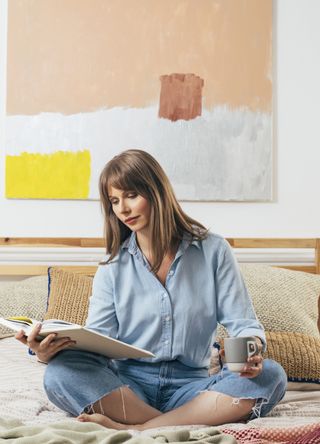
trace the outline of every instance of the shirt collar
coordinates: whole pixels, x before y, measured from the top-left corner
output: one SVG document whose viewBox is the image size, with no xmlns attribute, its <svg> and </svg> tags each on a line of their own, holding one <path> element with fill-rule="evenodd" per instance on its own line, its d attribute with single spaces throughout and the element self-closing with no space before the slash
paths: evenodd
<svg viewBox="0 0 320 444">
<path fill-rule="evenodd" d="M 137 253 L 138 249 L 137 241 L 136 240 L 136 236 L 135 232 L 132 232 L 130 236 L 128 236 L 122 244 L 121 248 L 124 249 L 128 249 L 128 252 L 133 255 Z"/>
<path fill-rule="evenodd" d="M 192 238 L 192 235 L 189 233 L 184 233 L 182 243 L 186 243 L 187 246 L 192 245 L 196 246 L 198 249 L 202 248 L 200 246 L 200 241 Z"/>
<path fill-rule="evenodd" d="M 187 233 L 184 233 L 183 238 L 179 245 L 175 258 L 176 259 L 184 254 L 187 249 L 191 246 L 194 246 L 200 249 L 200 246 L 199 241 L 195 240 L 192 240 L 192 238 L 191 234 Z"/>
<path fill-rule="evenodd" d="M 199 249 L 201 248 L 200 245 L 200 241 L 193 239 L 192 241 L 192 236 L 188 233 L 184 233 L 182 241 L 181 241 L 177 252 L 177 256 L 183 254 L 186 249 L 191 245 L 193 245 Z M 133 255 L 137 254 L 138 251 L 140 251 L 137 244 L 135 231 L 134 233 L 133 231 L 129 237 L 123 242 L 121 248 L 123 249 L 127 249 L 129 253 Z"/>
</svg>

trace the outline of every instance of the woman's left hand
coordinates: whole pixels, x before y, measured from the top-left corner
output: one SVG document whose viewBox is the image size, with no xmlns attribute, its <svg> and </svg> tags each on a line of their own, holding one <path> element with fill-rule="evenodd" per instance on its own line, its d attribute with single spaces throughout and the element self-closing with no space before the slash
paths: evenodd
<svg viewBox="0 0 320 444">
<path fill-rule="evenodd" d="M 261 338 L 256 338 L 256 342 L 258 346 L 259 350 L 258 354 L 248 358 L 247 363 L 245 367 L 243 372 L 239 373 L 241 377 L 254 378 L 258 376 L 262 371 L 263 365 L 263 358 L 261 354 L 262 350 L 262 343 L 260 339 Z M 220 356 L 224 360 L 225 356 L 225 352 L 223 347 L 219 352 Z"/>
<path fill-rule="evenodd" d="M 258 376 L 262 371 L 263 363 L 263 358 L 261 354 L 262 350 L 262 343 L 261 341 L 258 337 L 256 341 L 259 349 L 259 353 L 249 358 L 248 357 L 247 363 L 244 369 L 240 374 L 241 377 L 254 378 Z"/>
</svg>

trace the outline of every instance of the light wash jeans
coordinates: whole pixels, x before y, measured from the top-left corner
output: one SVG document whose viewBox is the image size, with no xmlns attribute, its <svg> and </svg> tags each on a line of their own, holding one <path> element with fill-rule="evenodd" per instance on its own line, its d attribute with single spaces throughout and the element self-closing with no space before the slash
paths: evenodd
<svg viewBox="0 0 320 444">
<path fill-rule="evenodd" d="M 167 412 L 184 404 L 191 400 L 203 391 L 214 391 L 234 397 L 233 402 L 238 402 L 239 399 L 257 399 L 256 404 L 252 411 L 250 419 L 266 415 L 281 399 L 284 395 L 287 382 L 287 377 L 282 367 L 274 361 L 267 359 L 263 361 L 263 371 L 258 377 L 251 379 L 243 377 L 224 368 L 217 374 L 208 377 L 208 368 L 190 368 L 177 361 L 165 361 L 158 363 L 148 363 L 144 361 L 131 360 L 113 361 L 97 354 L 74 350 L 67 350 L 61 352 L 50 361 L 47 367 L 44 379 L 44 387 L 51 402 L 63 410 L 76 416 L 89 409 L 91 405 L 109 393 L 122 386 L 128 386 L 146 403 L 163 412 Z"/>
</svg>

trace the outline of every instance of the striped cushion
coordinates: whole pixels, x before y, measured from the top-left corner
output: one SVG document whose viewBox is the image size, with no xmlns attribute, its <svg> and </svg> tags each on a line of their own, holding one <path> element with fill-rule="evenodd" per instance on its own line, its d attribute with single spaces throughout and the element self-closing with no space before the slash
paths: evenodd
<svg viewBox="0 0 320 444">
<path fill-rule="evenodd" d="M 299 333 L 287 332 L 266 332 L 268 347 L 264 357 L 280 362 L 287 374 L 290 381 L 308 382 L 312 383 L 313 382 L 320 384 L 320 337 L 318 338 Z"/>
</svg>

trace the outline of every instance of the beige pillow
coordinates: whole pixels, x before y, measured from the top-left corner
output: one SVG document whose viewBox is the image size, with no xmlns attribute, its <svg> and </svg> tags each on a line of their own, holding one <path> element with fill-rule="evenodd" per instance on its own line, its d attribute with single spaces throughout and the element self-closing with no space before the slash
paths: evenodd
<svg viewBox="0 0 320 444">
<path fill-rule="evenodd" d="M 252 298 L 255 310 L 259 319 L 267 331 L 276 331 L 297 332 L 319 338 L 318 324 L 318 303 L 320 292 L 320 275 L 315 275 L 307 273 L 254 264 L 241 264 L 240 268 L 248 290 Z"/>
<path fill-rule="evenodd" d="M 91 295 L 93 278 L 91 277 L 63 270 L 58 267 L 52 267 L 48 269 L 49 281 L 48 309 L 44 319 L 58 319 L 67 321 L 82 325 L 84 325 L 87 317 L 88 312 L 89 298 Z"/>
<path fill-rule="evenodd" d="M 289 381 L 315 383 L 320 383 L 320 338 L 318 328 L 320 284 L 320 275 L 316 275 L 257 264 L 240 264 L 240 268 L 249 293 L 251 295 L 256 313 L 266 332 L 268 347 L 265 356 L 277 361 L 283 366 L 287 373 Z M 227 331 L 219 325 L 217 335 L 218 339 L 227 336 Z"/>
<path fill-rule="evenodd" d="M 38 320 L 42 320 L 46 312 L 48 288 L 48 281 L 47 276 L 36 276 L 19 281 L 7 282 L 0 282 L 0 317 L 19 316 L 27 316 Z M 14 332 L 4 326 L 0 326 L 0 338 L 11 336 L 14 336 Z"/>
</svg>

